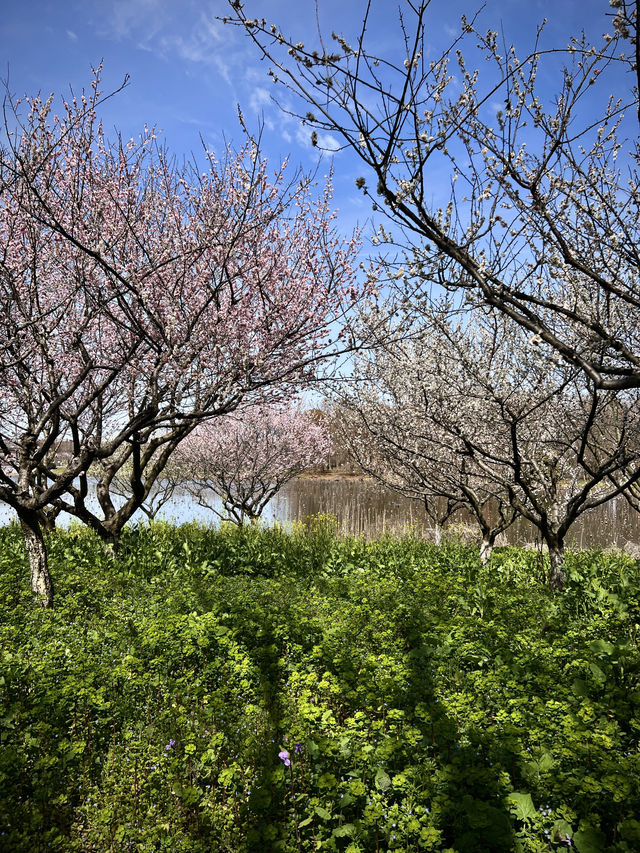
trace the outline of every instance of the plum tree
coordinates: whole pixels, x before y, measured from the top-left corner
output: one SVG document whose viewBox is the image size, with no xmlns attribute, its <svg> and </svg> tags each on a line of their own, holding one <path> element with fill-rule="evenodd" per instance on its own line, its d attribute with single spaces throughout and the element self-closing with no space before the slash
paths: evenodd
<svg viewBox="0 0 640 853">
<path fill-rule="evenodd" d="M 357 241 L 340 239 L 334 232 L 330 183 L 316 197 L 311 179 L 299 173 L 289 177 L 285 163 L 271 176 L 253 138 L 239 152 L 226 151 L 221 161 L 208 149 L 202 152 L 203 163 L 177 163 L 146 128 L 138 140 L 107 140 L 97 114 L 102 100 L 97 69 L 89 92 L 63 102 L 61 116 L 53 114 L 53 98 L 5 102 L 7 141 L 0 164 L 0 498 L 17 512 L 30 557 L 32 590 L 44 607 L 53 603 L 53 588 L 47 565 L 43 523 L 62 508 L 72 512 L 110 541 L 145 499 L 175 447 L 201 421 L 233 411 L 246 398 L 287 396 L 317 375 L 319 367 L 349 345 L 338 335 L 343 320 L 368 284 L 357 282 L 353 267 Z M 124 505 L 116 509 L 110 492 L 115 476 L 127 467 L 131 491 Z M 88 473 L 98 473 L 99 513 L 89 508 Z M 73 448 L 65 460 L 58 451 L 64 441 Z"/>
</svg>

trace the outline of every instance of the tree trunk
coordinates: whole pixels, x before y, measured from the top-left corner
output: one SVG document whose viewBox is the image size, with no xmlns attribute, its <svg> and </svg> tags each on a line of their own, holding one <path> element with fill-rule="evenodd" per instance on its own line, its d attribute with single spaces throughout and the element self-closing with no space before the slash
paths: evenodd
<svg viewBox="0 0 640 853">
<path fill-rule="evenodd" d="M 48 512 L 43 510 L 40 517 L 40 523 L 42 531 L 45 534 L 53 533 L 56 529 L 56 520 L 58 513 L 54 511 L 50 511 Z"/>
<path fill-rule="evenodd" d="M 492 537 L 484 535 L 482 541 L 480 548 L 480 561 L 483 566 L 487 565 L 491 557 L 493 550 L 495 540 L 495 536 Z"/>
<path fill-rule="evenodd" d="M 80 520 L 91 530 L 97 534 L 101 541 L 103 549 L 106 555 L 115 559 L 118 555 L 120 543 L 120 536 L 123 524 L 117 515 L 113 515 L 109 518 L 103 521 L 97 518 L 93 513 L 86 511 L 84 507 L 81 505 L 76 507 L 75 515 Z"/>
<path fill-rule="evenodd" d="M 433 534 L 434 532 L 434 542 L 436 546 L 442 546 L 442 528 L 440 524 L 436 522 L 434 525 Z"/>
<path fill-rule="evenodd" d="M 554 540 L 548 543 L 550 568 L 549 575 L 549 582 L 550 588 L 554 591 L 559 591 L 563 589 L 565 583 L 564 560 L 564 550 L 562 540 Z"/>
<path fill-rule="evenodd" d="M 46 547 L 41 526 L 36 512 L 20 510 L 18 515 L 24 538 L 29 561 L 31 576 L 31 587 L 36 604 L 44 608 L 51 608 L 53 604 L 53 586 L 48 567 Z"/>
<path fill-rule="evenodd" d="M 104 553 L 110 558 L 114 560 L 118 559 L 120 548 L 120 532 L 107 531 L 99 533 Z"/>
</svg>

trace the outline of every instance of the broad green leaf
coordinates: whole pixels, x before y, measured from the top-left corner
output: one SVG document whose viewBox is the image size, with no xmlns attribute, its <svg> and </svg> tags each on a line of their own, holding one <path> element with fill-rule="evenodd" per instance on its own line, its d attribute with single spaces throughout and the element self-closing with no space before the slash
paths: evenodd
<svg viewBox="0 0 640 853">
<path fill-rule="evenodd" d="M 553 839 L 557 841 L 566 839 L 567 837 L 571 838 L 573 834 L 573 829 L 570 823 L 563 819 L 555 820 L 552 833 Z"/>
<path fill-rule="evenodd" d="M 355 829 L 354 824 L 347 823 L 332 830 L 335 837 L 352 837 L 354 833 Z"/>
<path fill-rule="evenodd" d="M 576 832 L 573 836 L 572 841 L 578 853 L 601 853 L 605 848 L 605 837 L 600 831 L 590 827 Z"/>
<path fill-rule="evenodd" d="M 541 772 L 549 770 L 554 767 L 554 760 L 551 754 L 545 752 L 538 760 L 538 766 Z"/>
<path fill-rule="evenodd" d="M 535 818 L 537 813 L 530 794 L 515 792 L 508 794 L 508 798 L 513 804 L 510 810 L 520 820 L 526 820 Z"/>
<path fill-rule="evenodd" d="M 376 786 L 383 792 L 389 789 L 391 785 L 391 780 L 387 773 L 381 768 L 379 768 L 376 774 L 375 781 Z"/>
<path fill-rule="evenodd" d="M 602 639 L 598 639 L 593 641 L 589 644 L 589 648 L 594 652 L 598 654 L 604 654 L 611 655 L 615 649 L 614 645 L 607 641 Z"/>
</svg>

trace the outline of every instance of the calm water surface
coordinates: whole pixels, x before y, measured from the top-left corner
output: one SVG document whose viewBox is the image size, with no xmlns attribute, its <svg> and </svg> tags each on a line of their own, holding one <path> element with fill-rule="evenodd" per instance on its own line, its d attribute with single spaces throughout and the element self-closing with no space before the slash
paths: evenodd
<svg viewBox="0 0 640 853">
<path fill-rule="evenodd" d="M 335 515 L 340 531 L 370 537 L 377 536 L 384 532 L 399 533 L 411 526 L 432 536 L 432 526 L 419 502 L 410 500 L 371 481 L 351 480 L 303 479 L 291 482 L 273 502 L 272 512 L 278 520 L 299 520 L 319 512 Z M 633 510 L 623 498 L 619 498 L 586 513 L 575 522 L 567 537 L 567 545 L 578 548 L 613 546 L 623 548 L 627 542 L 640 544 L 640 514 Z M 533 544 L 536 540 L 536 529 L 524 520 L 519 520 L 506 533 L 501 541 L 511 544 Z M 461 514 L 454 519 L 454 530 L 462 525 L 477 529 L 467 515 Z"/>
<path fill-rule="evenodd" d="M 419 502 L 407 499 L 370 481 L 357 478 L 338 479 L 326 478 L 300 478 L 286 485 L 267 507 L 263 516 L 264 521 L 284 523 L 303 520 L 319 513 L 334 515 L 340 532 L 370 538 L 386 533 L 401 533 L 411 528 L 428 537 L 433 535 L 432 526 Z M 572 547 L 583 548 L 612 546 L 622 548 L 629 542 L 640 545 L 640 514 L 632 510 L 622 497 L 599 508 L 586 513 L 574 524 L 567 538 L 567 544 Z M 198 505 L 187 493 L 175 495 L 159 512 L 157 517 L 181 523 L 194 520 L 215 524 L 219 520 L 215 513 Z M 536 542 L 536 530 L 527 522 L 520 520 L 507 531 L 503 540 L 512 544 L 532 544 Z M 0 505 L 0 524 L 6 523 L 14 517 L 12 511 Z M 453 530 L 460 530 L 469 519 L 462 515 L 456 517 Z M 60 524 L 69 523 L 69 517 L 60 516 Z M 144 520 L 144 514 L 138 513 L 133 520 Z"/>
</svg>

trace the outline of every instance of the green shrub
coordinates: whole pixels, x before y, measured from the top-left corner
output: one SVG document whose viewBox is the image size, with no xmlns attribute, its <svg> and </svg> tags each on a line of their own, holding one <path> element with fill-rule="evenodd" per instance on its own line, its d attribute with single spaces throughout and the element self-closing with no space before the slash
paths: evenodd
<svg viewBox="0 0 640 853">
<path fill-rule="evenodd" d="M 156 523 L 126 530 L 117 561 L 83 528 L 55 533 L 49 544 L 57 601 L 52 612 L 33 608 L 28 590 L 28 569 L 18 529 L 0 530 L 0 592 L 6 605 L 0 625 L 1 670 L 0 849 L 17 853 L 112 851 L 381 851 L 620 851 L 640 850 L 640 658 L 637 645 L 639 565 L 623 555 L 597 552 L 569 554 L 566 592 L 552 597 L 538 579 L 537 556 L 514 548 L 498 549 L 489 566 L 481 567 L 476 549 L 448 543 L 442 549 L 415 539 L 339 540 L 329 518 L 292 529 L 179 526 Z"/>
</svg>

